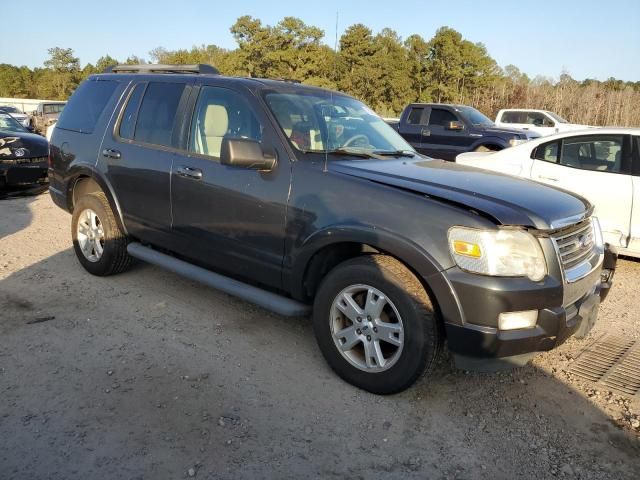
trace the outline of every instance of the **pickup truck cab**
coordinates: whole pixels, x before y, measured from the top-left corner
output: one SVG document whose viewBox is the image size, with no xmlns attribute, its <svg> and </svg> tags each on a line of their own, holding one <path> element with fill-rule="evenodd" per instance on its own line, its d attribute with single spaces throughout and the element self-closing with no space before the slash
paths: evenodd
<svg viewBox="0 0 640 480">
<path fill-rule="evenodd" d="M 474 108 L 462 105 L 442 104 L 427 104 L 418 103 L 407 106 L 403 112 L 399 122 L 389 122 L 417 151 L 434 158 L 453 161 L 458 154 L 473 151 L 496 151 L 525 142 L 530 139 L 540 137 L 537 133 L 528 132 L 512 128 L 497 127 L 490 119 Z"/>
<path fill-rule="evenodd" d="M 31 119 L 31 126 L 34 132 L 44 136 L 48 127 L 56 123 L 60 115 L 66 104 L 66 102 L 41 102 L 32 114 Z"/>
<path fill-rule="evenodd" d="M 124 271 L 137 257 L 284 315 L 301 316 L 312 314 L 315 337 L 326 360 L 343 379 L 371 392 L 392 394 L 408 387 L 424 372 L 431 370 L 445 339 L 461 366 L 490 362 L 521 362 L 538 351 L 551 349 L 573 334 L 586 334 L 597 318 L 598 306 L 611 284 L 604 280 L 605 254 L 597 219 L 592 216 L 592 206 L 583 198 L 527 180 L 485 172 L 420 155 L 366 105 L 344 94 L 284 81 L 223 77 L 211 66 L 126 65 L 88 78 L 74 93 L 53 131 L 51 142 L 50 192 L 55 204 L 70 212 L 72 244 L 81 265 L 91 274 L 105 276 Z"/>
<path fill-rule="evenodd" d="M 497 113 L 495 124 L 500 127 L 509 128 L 517 128 L 537 133 L 542 136 L 546 136 L 558 133 L 586 129 L 590 126 L 570 123 L 558 115 L 550 111 L 533 109 L 502 109 Z"/>
</svg>

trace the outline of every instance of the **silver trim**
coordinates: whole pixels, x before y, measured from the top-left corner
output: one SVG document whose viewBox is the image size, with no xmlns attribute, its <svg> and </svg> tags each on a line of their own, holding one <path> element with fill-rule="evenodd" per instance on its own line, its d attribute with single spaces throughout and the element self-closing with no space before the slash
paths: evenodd
<svg viewBox="0 0 640 480">
<path fill-rule="evenodd" d="M 556 220 L 550 223 L 551 229 L 558 229 L 566 227 L 580 222 L 589 216 L 589 212 L 584 212 L 584 213 L 561 219 Z"/>
</svg>

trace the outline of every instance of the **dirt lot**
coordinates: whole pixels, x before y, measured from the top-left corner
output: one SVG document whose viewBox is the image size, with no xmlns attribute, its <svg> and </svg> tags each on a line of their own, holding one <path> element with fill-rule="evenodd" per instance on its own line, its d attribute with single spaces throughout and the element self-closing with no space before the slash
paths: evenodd
<svg viewBox="0 0 640 480">
<path fill-rule="evenodd" d="M 432 378 L 397 396 L 381 397 L 359 391 L 341 381 L 328 369 L 317 348 L 307 319 L 286 319 L 148 265 L 138 265 L 128 273 L 106 279 L 85 274 L 70 247 L 70 216 L 53 205 L 48 195 L 0 201 L 0 479 L 11 479 L 260 478 L 432 478 L 436 479 L 515 478 L 636 478 L 640 469 L 640 399 L 621 397 L 571 378 L 565 371 L 581 349 L 606 331 L 640 339 L 639 262 L 620 261 L 615 288 L 601 310 L 600 322 L 587 341 L 571 340 L 556 351 L 538 355 L 534 364 L 513 372 L 491 375 L 470 374 L 452 369 L 445 358 Z"/>
</svg>

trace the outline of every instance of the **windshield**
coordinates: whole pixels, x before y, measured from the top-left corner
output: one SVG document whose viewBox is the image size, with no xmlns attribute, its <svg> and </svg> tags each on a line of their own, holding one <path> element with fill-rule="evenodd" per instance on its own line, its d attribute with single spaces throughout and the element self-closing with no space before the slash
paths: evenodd
<svg viewBox="0 0 640 480">
<path fill-rule="evenodd" d="M 0 112 L 0 130 L 10 131 L 17 133 L 23 133 L 27 131 L 20 123 L 8 114 Z"/>
<path fill-rule="evenodd" d="M 461 112 L 470 123 L 475 126 L 486 125 L 494 125 L 494 122 L 473 107 L 458 107 L 457 111 Z"/>
<path fill-rule="evenodd" d="M 549 111 L 545 112 L 558 122 L 561 123 L 569 123 L 569 122 L 556 114 L 552 112 Z"/>
<path fill-rule="evenodd" d="M 295 148 L 301 151 L 322 153 L 348 150 L 361 153 L 414 152 L 413 148 L 394 130 L 376 114 L 362 103 L 352 98 L 328 92 L 313 92 L 308 94 L 296 93 L 268 93 L 265 98 L 268 105 L 285 134 Z"/>
<path fill-rule="evenodd" d="M 23 113 L 18 108 L 11 106 L 0 106 L 0 110 L 13 114 L 19 114 Z"/>
<path fill-rule="evenodd" d="M 65 105 L 66 104 L 47 104 L 43 106 L 43 111 L 45 114 L 54 113 L 60 113 L 63 109 Z"/>
</svg>

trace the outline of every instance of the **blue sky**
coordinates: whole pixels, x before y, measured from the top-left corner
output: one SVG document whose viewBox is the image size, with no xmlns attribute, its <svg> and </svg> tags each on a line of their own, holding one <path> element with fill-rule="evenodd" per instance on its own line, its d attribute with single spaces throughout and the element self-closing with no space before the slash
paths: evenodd
<svg viewBox="0 0 640 480">
<path fill-rule="evenodd" d="M 339 11 L 339 34 L 350 24 L 363 23 L 376 32 L 385 27 L 393 28 L 404 38 L 415 32 L 429 39 L 439 27 L 445 25 L 455 28 L 471 41 L 482 42 L 500 65 L 515 64 L 530 76 L 541 75 L 556 77 L 565 69 L 576 79 L 616 77 L 625 80 L 640 81 L 640 0 L 599 1 L 595 0 L 516 1 L 496 0 L 419 1 L 369 0 L 262 1 L 256 0 L 107 0 L 98 2 L 66 0 L 31 0 L 27 2 L 11 2 L 15 10 L 10 17 L 18 22 L 11 28 L 12 35 L 25 31 L 11 43 L 7 30 L 0 45 L 0 63 L 40 66 L 47 56 L 46 48 L 53 46 L 72 47 L 82 63 L 93 62 L 106 53 L 122 60 L 132 53 L 145 58 L 153 47 L 162 46 L 172 49 L 204 44 L 216 44 L 230 49 L 236 46 L 228 29 L 239 16 L 247 14 L 261 19 L 264 23 L 273 24 L 285 16 L 295 16 L 326 31 L 325 42 L 334 46 L 336 11 Z M 26 34 L 31 34 L 37 41 L 27 40 Z"/>
</svg>

